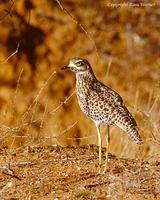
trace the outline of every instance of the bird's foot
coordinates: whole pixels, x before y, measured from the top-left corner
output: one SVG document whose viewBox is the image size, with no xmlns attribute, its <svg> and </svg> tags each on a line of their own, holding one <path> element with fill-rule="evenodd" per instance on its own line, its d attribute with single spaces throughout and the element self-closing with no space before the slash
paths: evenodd
<svg viewBox="0 0 160 200">
<path fill-rule="evenodd" d="M 109 168 L 107 164 L 106 166 L 105 164 L 104 169 L 102 165 L 100 166 L 99 164 L 98 169 L 98 174 L 104 174 L 108 172 L 109 170 Z"/>
<path fill-rule="evenodd" d="M 103 172 L 103 174 L 107 173 L 108 169 L 109 169 L 108 166 L 105 165 Z"/>
<path fill-rule="evenodd" d="M 102 172 L 101 173 L 102 169 L 102 165 L 99 164 L 98 167 L 98 174 L 101 174 Z"/>
</svg>

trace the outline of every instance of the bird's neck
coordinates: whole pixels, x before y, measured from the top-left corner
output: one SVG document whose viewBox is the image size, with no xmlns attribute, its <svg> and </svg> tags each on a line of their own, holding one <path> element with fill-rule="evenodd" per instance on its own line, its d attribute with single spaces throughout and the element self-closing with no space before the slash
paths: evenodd
<svg viewBox="0 0 160 200">
<path fill-rule="evenodd" d="M 93 72 L 87 71 L 89 72 L 81 73 L 76 73 L 76 86 L 77 88 L 80 87 L 85 90 L 86 90 L 93 86 L 93 84 L 96 80 L 96 78 Z"/>
<path fill-rule="evenodd" d="M 93 72 L 94 71 L 89 71 L 85 72 L 80 73 L 82 72 L 79 73 L 76 73 L 76 79 L 78 80 L 82 80 L 83 81 L 87 79 L 87 80 L 91 82 L 94 81 L 95 81 L 96 78 Z"/>
</svg>

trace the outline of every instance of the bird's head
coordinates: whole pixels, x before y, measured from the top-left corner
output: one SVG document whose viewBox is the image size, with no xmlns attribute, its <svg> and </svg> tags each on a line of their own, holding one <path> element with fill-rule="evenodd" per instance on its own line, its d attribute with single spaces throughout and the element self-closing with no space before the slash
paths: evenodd
<svg viewBox="0 0 160 200">
<path fill-rule="evenodd" d="M 84 73 L 91 70 L 91 67 L 89 63 L 86 59 L 78 58 L 75 58 L 71 59 L 68 65 L 61 68 L 64 69 L 62 70 L 68 69 L 76 73 Z"/>
</svg>

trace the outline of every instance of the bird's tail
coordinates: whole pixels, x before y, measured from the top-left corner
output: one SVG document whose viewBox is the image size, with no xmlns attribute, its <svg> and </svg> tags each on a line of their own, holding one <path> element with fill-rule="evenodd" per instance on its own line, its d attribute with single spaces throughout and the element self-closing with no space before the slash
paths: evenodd
<svg viewBox="0 0 160 200">
<path fill-rule="evenodd" d="M 131 126 L 128 127 L 123 125 L 123 127 L 121 124 L 117 123 L 116 125 L 126 132 L 127 133 L 128 133 L 135 143 L 140 145 L 140 144 L 144 143 L 143 142 L 136 128 L 137 127 Z"/>
<path fill-rule="evenodd" d="M 119 116 L 118 117 L 118 120 L 115 120 L 115 125 L 117 125 L 119 127 L 131 136 L 131 138 L 136 142 L 134 143 L 140 144 L 144 143 L 143 142 L 137 130 L 137 126 L 136 122 L 128 110 L 125 106 L 121 106 L 113 112 L 113 116 L 115 111 L 115 115 Z"/>
<path fill-rule="evenodd" d="M 139 145 L 143 143 L 143 142 L 136 128 L 132 128 L 130 129 L 125 131 L 131 136 L 131 137 L 135 142 L 136 144 L 140 144 Z"/>
</svg>

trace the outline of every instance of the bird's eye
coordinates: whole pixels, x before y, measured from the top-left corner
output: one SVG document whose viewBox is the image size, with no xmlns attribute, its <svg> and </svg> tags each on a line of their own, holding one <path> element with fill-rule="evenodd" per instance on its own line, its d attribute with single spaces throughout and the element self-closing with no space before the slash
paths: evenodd
<svg viewBox="0 0 160 200">
<path fill-rule="evenodd" d="M 82 62 L 80 61 L 76 63 L 77 66 L 81 66 Z"/>
</svg>

